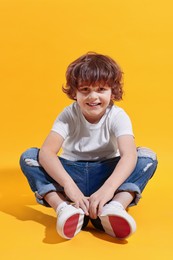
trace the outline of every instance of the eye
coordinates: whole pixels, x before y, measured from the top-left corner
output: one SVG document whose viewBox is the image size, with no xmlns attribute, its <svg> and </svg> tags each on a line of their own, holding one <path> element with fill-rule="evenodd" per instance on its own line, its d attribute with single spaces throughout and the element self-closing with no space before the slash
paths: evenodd
<svg viewBox="0 0 173 260">
<path fill-rule="evenodd" d="M 107 90 L 107 88 L 103 87 L 99 87 L 98 91 L 101 92 L 103 92 Z"/>
<path fill-rule="evenodd" d="M 84 93 L 88 93 L 90 91 L 89 87 L 81 87 L 77 90 L 79 90 L 79 92 Z"/>
</svg>

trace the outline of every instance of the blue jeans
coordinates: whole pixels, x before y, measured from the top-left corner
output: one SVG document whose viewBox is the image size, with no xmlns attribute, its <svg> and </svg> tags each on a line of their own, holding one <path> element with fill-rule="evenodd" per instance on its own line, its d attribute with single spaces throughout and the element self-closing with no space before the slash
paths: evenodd
<svg viewBox="0 0 173 260">
<path fill-rule="evenodd" d="M 70 161 L 60 157 L 59 158 L 63 166 L 85 196 L 89 196 L 99 189 L 109 177 L 112 173 L 116 166 L 120 158 L 120 157 L 113 158 L 102 161 Z M 37 202 L 48 207 L 50 205 L 44 200 L 44 196 L 48 193 L 52 191 L 63 192 L 63 187 L 56 183 L 46 172 L 43 167 L 39 166 L 38 157 L 39 149 L 35 148 L 31 148 L 26 151 L 21 155 L 20 162 L 21 169 L 25 175 L 27 179 L 32 190 L 35 194 Z M 149 180 L 153 175 L 156 169 L 157 165 L 157 161 L 156 154 L 148 148 L 141 147 L 137 148 L 138 158 L 136 166 L 134 170 L 128 178 L 122 184 L 116 191 L 116 193 L 120 192 L 125 191 L 133 192 L 135 195 L 134 199 L 129 206 L 132 206 L 138 203 L 142 192 Z M 26 159 L 31 159 L 35 162 L 32 166 L 27 163 Z"/>
</svg>

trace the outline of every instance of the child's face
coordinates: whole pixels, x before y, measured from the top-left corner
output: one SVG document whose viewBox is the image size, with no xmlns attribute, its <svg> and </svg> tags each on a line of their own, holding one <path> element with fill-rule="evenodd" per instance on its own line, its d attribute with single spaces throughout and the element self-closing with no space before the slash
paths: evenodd
<svg viewBox="0 0 173 260">
<path fill-rule="evenodd" d="M 88 122 L 93 123 L 97 123 L 105 113 L 106 109 L 109 105 L 112 97 L 112 93 L 111 88 L 107 85 L 101 86 L 97 85 L 95 86 L 83 86 L 79 87 L 76 93 L 76 97 L 75 97 L 79 105 L 84 116 Z"/>
</svg>

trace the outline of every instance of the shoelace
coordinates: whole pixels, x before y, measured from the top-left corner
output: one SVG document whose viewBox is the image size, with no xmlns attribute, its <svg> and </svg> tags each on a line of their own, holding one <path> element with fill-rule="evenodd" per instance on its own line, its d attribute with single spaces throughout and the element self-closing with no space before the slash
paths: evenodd
<svg viewBox="0 0 173 260">
<path fill-rule="evenodd" d="M 66 207 L 70 205 L 66 205 L 62 207 L 58 210 L 58 215 L 59 217 L 62 213 L 65 207 L 66 209 Z"/>
</svg>

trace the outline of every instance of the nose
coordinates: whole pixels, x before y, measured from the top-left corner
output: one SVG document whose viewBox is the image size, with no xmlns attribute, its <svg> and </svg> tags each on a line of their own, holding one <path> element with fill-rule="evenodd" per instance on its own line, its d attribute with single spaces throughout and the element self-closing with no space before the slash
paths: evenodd
<svg viewBox="0 0 173 260">
<path fill-rule="evenodd" d="M 90 100 L 94 100 L 97 99 L 97 93 L 95 91 L 91 91 L 88 96 L 88 97 Z"/>
</svg>

